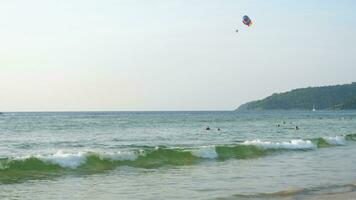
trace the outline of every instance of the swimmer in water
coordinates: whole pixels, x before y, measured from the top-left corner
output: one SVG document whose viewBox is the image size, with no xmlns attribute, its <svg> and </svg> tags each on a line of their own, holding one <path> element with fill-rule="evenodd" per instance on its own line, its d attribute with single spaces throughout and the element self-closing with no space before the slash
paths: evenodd
<svg viewBox="0 0 356 200">
<path fill-rule="evenodd" d="M 208 125 L 205 130 L 210 130 L 210 127 Z"/>
</svg>

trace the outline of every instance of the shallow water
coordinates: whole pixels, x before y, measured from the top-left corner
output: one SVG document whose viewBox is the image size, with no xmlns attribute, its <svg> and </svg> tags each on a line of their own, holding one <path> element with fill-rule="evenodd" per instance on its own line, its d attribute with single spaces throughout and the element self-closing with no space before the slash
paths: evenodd
<svg viewBox="0 0 356 200">
<path fill-rule="evenodd" d="M 273 112 L 99 112 L 55 113 L 3 113 L 0 117 L 0 198 L 23 199 L 183 199 L 293 199 L 312 197 L 332 193 L 355 191 L 356 173 L 356 111 L 350 111 L 277 111 Z M 210 131 L 205 130 L 206 125 L 210 127 Z"/>
</svg>

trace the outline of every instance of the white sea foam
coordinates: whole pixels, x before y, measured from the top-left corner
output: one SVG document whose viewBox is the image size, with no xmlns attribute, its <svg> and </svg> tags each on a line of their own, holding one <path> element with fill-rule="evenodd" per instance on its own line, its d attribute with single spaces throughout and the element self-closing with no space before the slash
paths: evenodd
<svg viewBox="0 0 356 200">
<path fill-rule="evenodd" d="M 345 137 L 343 136 L 337 136 L 333 137 L 323 137 L 324 140 L 328 143 L 334 145 L 345 145 Z"/>
<path fill-rule="evenodd" d="M 104 153 L 101 155 L 99 156 L 102 158 L 107 158 L 113 160 L 128 160 L 132 161 L 136 160 L 138 156 L 135 152 L 129 151 L 118 151 L 120 152 L 110 153 Z"/>
<path fill-rule="evenodd" d="M 41 155 L 34 156 L 37 158 L 44 161 L 44 162 L 48 162 L 53 164 L 57 164 L 63 167 L 70 168 L 76 168 L 85 163 L 86 161 L 86 154 L 85 152 L 71 153 L 65 153 L 62 151 L 58 151 L 57 153 L 50 155 L 45 156 Z"/>
<path fill-rule="evenodd" d="M 297 139 L 296 140 L 292 140 L 287 142 L 278 142 L 262 141 L 258 140 L 248 141 L 243 142 L 244 145 L 253 145 L 258 146 L 262 148 L 269 149 L 316 149 L 317 147 L 316 145 L 309 140 L 305 140 Z"/>
<path fill-rule="evenodd" d="M 214 159 L 218 157 L 218 155 L 216 151 L 215 152 L 215 147 L 213 146 L 204 146 L 197 149 L 191 150 L 191 152 L 194 156 L 203 158 Z"/>
<path fill-rule="evenodd" d="M 39 159 L 42 161 L 47 163 L 60 165 L 61 167 L 74 169 L 86 163 L 87 157 L 92 154 L 92 151 L 83 151 L 75 153 L 67 153 L 61 150 L 53 154 L 43 154 L 31 155 L 19 156 L 12 159 L 17 160 L 26 160 L 31 158 L 31 157 Z M 135 152 L 129 151 L 122 151 L 124 152 L 118 151 L 120 152 L 106 153 L 100 153 L 98 154 L 94 153 L 96 156 L 97 154 L 100 159 L 107 159 L 115 161 L 118 160 L 132 160 L 130 161 L 136 160 L 138 156 Z M 1 165 L 0 168 L 2 167 Z"/>
</svg>

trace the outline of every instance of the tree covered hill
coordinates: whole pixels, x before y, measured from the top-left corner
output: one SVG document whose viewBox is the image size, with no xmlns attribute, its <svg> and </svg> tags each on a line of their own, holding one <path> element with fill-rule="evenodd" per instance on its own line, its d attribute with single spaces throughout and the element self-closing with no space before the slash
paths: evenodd
<svg viewBox="0 0 356 200">
<path fill-rule="evenodd" d="M 280 93 L 276 93 L 261 100 L 249 102 L 240 106 L 237 110 L 266 110 L 289 109 L 303 109 L 310 110 L 314 107 L 317 109 L 356 109 L 356 82 L 352 82 L 354 83 L 349 84 L 330 86 L 316 87 L 312 87 L 296 89 L 292 90 L 288 92 Z"/>
</svg>

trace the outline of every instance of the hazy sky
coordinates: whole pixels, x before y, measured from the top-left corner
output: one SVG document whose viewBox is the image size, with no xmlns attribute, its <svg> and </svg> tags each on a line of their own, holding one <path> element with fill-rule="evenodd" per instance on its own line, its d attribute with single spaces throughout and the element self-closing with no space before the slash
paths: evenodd
<svg viewBox="0 0 356 200">
<path fill-rule="evenodd" d="M 356 80 L 356 0 L 300 0 L 296 1 L 276 0 L 99 0 L 95 1 L 87 0 L 5 0 L 0 2 L 0 111 L 128 110 L 230 110 L 247 101 L 259 99 L 276 92 L 281 92 L 300 87 L 349 83 Z M 255 23 L 253 27 L 247 28 L 242 24 L 241 19 L 247 13 Z M 239 33 L 234 32 L 238 27 Z"/>
</svg>

